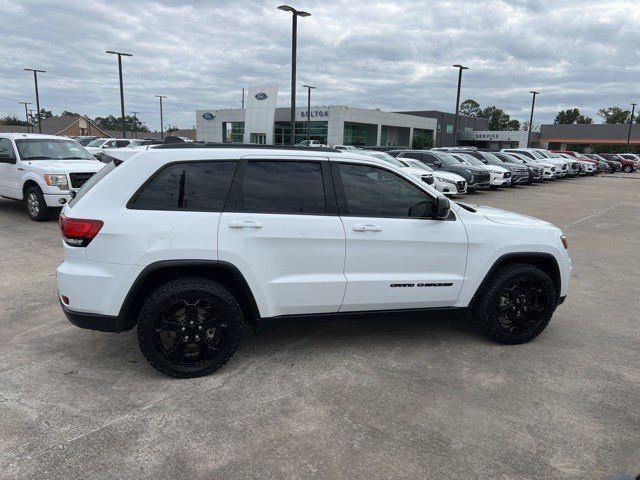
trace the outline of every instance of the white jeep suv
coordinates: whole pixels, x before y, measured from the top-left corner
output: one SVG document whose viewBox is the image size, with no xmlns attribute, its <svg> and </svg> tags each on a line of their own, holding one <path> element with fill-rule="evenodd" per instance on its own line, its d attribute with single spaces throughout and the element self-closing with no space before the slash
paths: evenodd
<svg viewBox="0 0 640 480">
<path fill-rule="evenodd" d="M 83 328 L 119 332 L 136 328 L 141 353 L 158 371 L 181 378 L 209 374 L 224 365 L 238 348 L 244 324 L 260 327 L 269 322 L 363 316 L 443 313 L 455 315 L 470 311 L 482 330 L 492 339 L 509 345 L 526 342 L 541 334 L 567 293 L 571 264 L 561 230 L 541 220 L 496 209 L 454 203 L 422 181 L 398 168 L 361 154 L 326 148 L 307 149 L 193 144 L 175 144 L 140 152 L 124 161 L 113 161 L 92 178 L 63 210 L 60 220 L 65 259 L 56 272 L 61 305 L 70 321 Z"/>
<path fill-rule="evenodd" d="M 92 175 L 105 166 L 76 141 L 64 137 L 35 134 L 9 133 L 0 133 L 0 197 L 25 201 L 28 215 L 35 221 L 44 221 L 71 199 L 72 190 L 80 188 Z"/>
</svg>

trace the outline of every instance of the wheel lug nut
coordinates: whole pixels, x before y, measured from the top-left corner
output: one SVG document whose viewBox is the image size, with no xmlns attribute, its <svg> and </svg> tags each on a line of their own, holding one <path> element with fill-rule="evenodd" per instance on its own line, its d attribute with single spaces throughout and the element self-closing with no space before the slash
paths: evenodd
<svg viewBox="0 0 640 480">
<path fill-rule="evenodd" d="M 192 321 L 190 321 L 190 325 L 193 325 L 195 323 Z"/>
<path fill-rule="evenodd" d="M 200 339 L 201 338 L 197 335 L 196 334 L 195 339 L 196 341 Z"/>
<path fill-rule="evenodd" d="M 202 330 L 202 326 L 198 326 L 198 330 Z"/>
<path fill-rule="evenodd" d="M 187 337 L 186 335 L 184 338 L 184 341 L 188 341 L 189 339 L 188 335 Z"/>
<path fill-rule="evenodd" d="M 181 330 L 182 331 L 184 332 L 186 329 L 185 327 L 182 327 Z"/>
</svg>

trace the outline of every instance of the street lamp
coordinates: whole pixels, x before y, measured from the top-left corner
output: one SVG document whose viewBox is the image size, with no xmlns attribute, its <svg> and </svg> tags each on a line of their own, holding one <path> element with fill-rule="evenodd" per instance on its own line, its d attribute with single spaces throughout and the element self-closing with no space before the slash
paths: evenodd
<svg viewBox="0 0 640 480">
<path fill-rule="evenodd" d="M 304 11 L 300 11 L 288 5 L 280 5 L 278 9 L 292 13 L 292 57 L 291 80 L 291 145 L 295 145 L 295 106 L 296 84 L 296 60 L 297 38 L 297 16 L 306 17 L 312 15 L 309 13 Z"/>
<path fill-rule="evenodd" d="M 128 53 L 113 51 L 107 51 L 104 53 L 117 55 L 118 59 L 119 76 L 120 92 L 121 110 L 122 132 L 122 138 L 126 138 L 126 126 L 125 119 L 124 100 L 123 85 L 122 66 L 122 62 L 121 57 L 124 56 L 130 57 L 134 55 Z"/>
<path fill-rule="evenodd" d="M 536 95 L 540 94 L 540 92 L 534 91 L 529 91 L 532 95 L 532 103 L 531 108 L 530 119 L 528 128 L 527 147 L 528 149 L 530 145 L 530 140 L 532 128 L 533 116 L 534 112 L 535 102 Z"/>
<path fill-rule="evenodd" d="M 316 88 L 315 86 L 307 85 L 303 85 L 304 88 L 307 88 L 308 92 L 308 99 L 307 120 L 307 126 L 306 130 L 307 136 L 307 140 L 309 143 L 310 139 L 310 117 L 311 95 L 311 90 Z"/>
<path fill-rule="evenodd" d="M 155 95 L 155 97 L 159 98 L 160 109 L 160 113 L 161 133 L 161 139 L 164 140 L 163 120 L 163 99 L 168 97 L 161 95 Z"/>
<path fill-rule="evenodd" d="M 27 124 L 27 133 L 30 133 L 29 115 L 28 112 L 28 105 L 32 105 L 32 102 L 20 101 L 19 103 L 24 105 L 25 111 L 25 116 Z"/>
<path fill-rule="evenodd" d="M 463 66 L 459 64 L 455 64 L 452 66 L 459 69 L 458 78 L 457 92 L 455 114 L 454 124 L 454 128 L 453 147 L 457 146 L 457 140 L 459 117 L 459 108 L 461 87 L 462 71 L 468 69 L 468 67 Z"/>
<path fill-rule="evenodd" d="M 29 71 L 33 72 L 34 78 L 35 87 L 36 101 L 37 113 L 38 125 L 38 129 L 39 133 L 42 133 L 41 124 L 41 119 L 39 99 L 38 84 L 37 77 L 37 73 L 46 73 L 46 70 L 41 70 L 25 68 L 24 67 L 23 71 Z"/>
<path fill-rule="evenodd" d="M 629 126 L 627 140 L 627 152 L 629 152 L 629 148 L 631 132 L 633 122 L 634 118 L 635 108 L 637 104 L 632 102 L 631 104 L 632 106 L 631 119 L 630 117 Z"/>
</svg>

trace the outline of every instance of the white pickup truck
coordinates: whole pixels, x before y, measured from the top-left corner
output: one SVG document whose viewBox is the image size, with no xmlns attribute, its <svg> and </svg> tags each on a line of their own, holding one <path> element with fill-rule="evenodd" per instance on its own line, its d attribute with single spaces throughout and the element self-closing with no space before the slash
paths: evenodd
<svg viewBox="0 0 640 480">
<path fill-rule="evenodd" d="M 63 137 L 36 134 L 0 133 L 0 197 L 25 201 L 28 214 L 33 221 L 45 221 L 56 211 L 64 206 L 71 198 L 71 192 L 79 188 L 94 174 L 105 166 L 76 141 Z"/>
</svg>

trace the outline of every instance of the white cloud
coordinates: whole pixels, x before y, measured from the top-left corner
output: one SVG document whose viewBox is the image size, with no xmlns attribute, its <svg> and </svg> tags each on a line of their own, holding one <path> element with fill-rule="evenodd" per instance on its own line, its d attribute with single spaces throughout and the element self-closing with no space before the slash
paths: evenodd
<svg viewBox="0 0 640 480">
<path fill-rule="evenodd" d="M 550 122 L 560 108 L 578 107 L 592 117 L 598 108 L 625 104 L 637 98 L 640 4 L 629 1 L 427 1 L 300 1 L 294 5 L 312 12 L 312 17 L 299 19 L 298 82 L 318 85 L 314 95 L 317 102 L 398 110 L 423 108 L 454 110 L 456 71 L 449 65 L 460 62 L 471 67 L 464 75 L 462 98 L 474 98 L 484 106 L 496 104 L 523 121 L 530 104 L 529 89 L 539 89 L 537 122 Z M 16 2 L 0 0 L 3 17 L 3 41 L 0 47 L 1 115 L 24 115 L 17 101 L 34 99 L 32 79 L 22 67 L 39 67 L 49 71 L 40 77 L 41 105 L 56 112 L 70 110 L 94 116 L 119 113 L 119 98 L 116 59 L 103 52 L 109 49 L 129 51 L 136 56 L 124 59 L 126 111 L 136 110 L 152 129 L 159 126 L 155 94 L 165 94 L 165 122 L 185 127 L 193 126 L 196 108 L 239 107 L 241 87 L 264 82 L 280 84 L 280 106 L 287 106 L 290 72 L 290 15 L 276 9 L 278 3 L 258 0 L 237 2 L 87 0 L 83 2 L 49 1 Z M 301 88 L 299 102 L 305 101 Z"/>
</svg>

